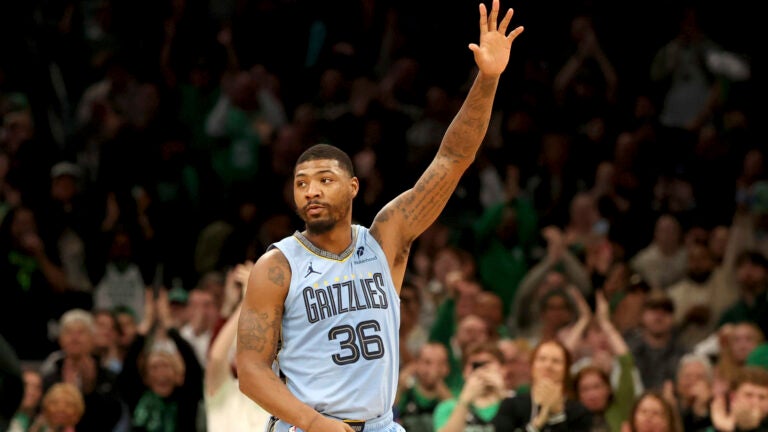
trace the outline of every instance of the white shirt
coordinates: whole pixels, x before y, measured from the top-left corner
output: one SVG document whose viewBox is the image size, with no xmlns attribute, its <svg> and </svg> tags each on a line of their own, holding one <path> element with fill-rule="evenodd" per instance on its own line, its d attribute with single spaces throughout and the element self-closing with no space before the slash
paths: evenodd
<svg viewBox="0 0 768 432">
<path fill-rule="evenodd" d="M 238 381 L 230 374 L 215 394 L 209 397 L 207 392 L 204 400 L 206 412 L 207 432 L 263 432 L 271 415 L 240 391 Z"/>
<path fill-rule="evenodd" d="M 192 347 L 201 366 L 205 367 L 207 360 L 207 355 L 210 345 L 212 337 L 212 331 L 208 330 L 198 335 L 194 331 L 190 324 L 185 324 L 179 331 L 180 334 Z"/>
</svg>

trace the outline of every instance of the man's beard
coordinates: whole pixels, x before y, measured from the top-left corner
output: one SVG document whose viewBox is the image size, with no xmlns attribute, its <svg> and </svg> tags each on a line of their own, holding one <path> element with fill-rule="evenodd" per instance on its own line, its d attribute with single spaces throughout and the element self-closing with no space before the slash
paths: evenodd
<svg viewBox="0 0 768 432">
<path fill-rule="evenodd" d="M 324 234 L 330 232 L 339 222 L 350 208 L 351 203 L 344 209 L 334 206 L 326 206 L 328 216 L 320 219 L 313 219 L 308 216 L 306 210 L 302 209 L 299 215 L 305 222 L 306 229 L 309 234 L 316 235 Z"/>
<path fill-rule="evenodd" d="M 330 218 L 327 219 L 307 221 L 306 226 L 308 233 L 315 235 L 323 234 L 328 232 L 332 230 L 335 225 L 337 221 L 334 219 Z"/>
</svg>

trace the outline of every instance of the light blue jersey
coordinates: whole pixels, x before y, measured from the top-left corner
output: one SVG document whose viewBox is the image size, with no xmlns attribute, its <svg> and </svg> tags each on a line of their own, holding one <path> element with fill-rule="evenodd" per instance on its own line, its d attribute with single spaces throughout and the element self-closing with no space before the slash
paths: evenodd
<svg viewBox="0 0 768 432">
<path fill-rule="evenodd" d="M 367 229 L 358 225 L 352 225 L 352 244 L 342 254 L 336 255 L 315 247 L 299 232 L 272 245 L 282 251 L 290 265 L 292 274 L 283 317 L 281 346 L 277 360 L 279 369 L 285 376 L 287 387 L 299 399 L 323 414 L 341 419 L 371 420 L 384 416 L 391 416 L 397 382 L 400 314 L 400 303 L 383 250 Z"/>
</svg>

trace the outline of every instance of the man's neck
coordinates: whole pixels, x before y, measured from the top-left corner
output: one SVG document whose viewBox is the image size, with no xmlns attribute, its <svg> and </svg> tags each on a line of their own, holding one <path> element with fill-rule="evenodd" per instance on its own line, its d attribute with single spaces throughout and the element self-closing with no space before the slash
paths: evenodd
<svg viewBox="0 0 768 432">
<path fill-rule="evenodd" d="M 428 387 L 426 387 L 416 380 L 416 387 L 419 393 L 423 396 L 427 398 L 432 399 L 437 398 L 439 395 L 438 388 L 435 384 Z"/>
<path fill-rule="evenodd" d="M 313 233 L 308 230 L 304 230 L 303 234 L 305 238 L 318 248 L 338 255 L 345 251 L 349 246 L 352 241 L 352 235 L 351 224 L 347 223 L 343 224 L 339 223 L 329 231 L 318 234 Z"/>
</svg>

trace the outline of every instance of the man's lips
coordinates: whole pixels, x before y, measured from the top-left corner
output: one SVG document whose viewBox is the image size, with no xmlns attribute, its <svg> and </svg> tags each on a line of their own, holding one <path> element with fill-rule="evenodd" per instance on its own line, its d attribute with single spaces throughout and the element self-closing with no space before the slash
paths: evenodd
<svg viewBox="0 0 768 432">
<path fill-rule="evenodd" d="M 310 204 L 306 206 L 305 207 L 305 212 L 309 215 L 314 215 L 319 213 L 323 210 L 324 206 L 325 205 L 319 204 Z"/>
</svg>

